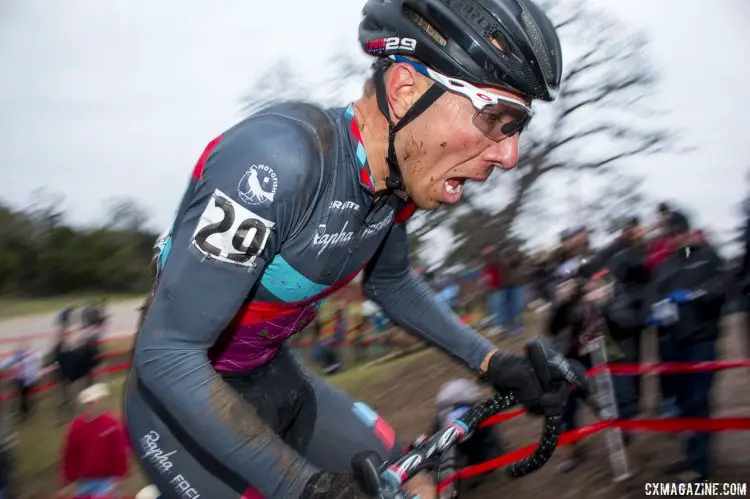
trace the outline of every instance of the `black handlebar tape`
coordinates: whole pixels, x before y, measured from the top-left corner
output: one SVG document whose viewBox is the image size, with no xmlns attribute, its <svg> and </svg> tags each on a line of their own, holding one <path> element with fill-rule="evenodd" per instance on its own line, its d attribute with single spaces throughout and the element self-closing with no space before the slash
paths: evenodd
<svg viewBox="0 0 750 499">
<path fill-rule="evenodd" d="M 549 416 L 545 418 L 545 424 L 539 444 L 531 456 L 513 464 L 508 469 L 508 474 L 513 477 L 520 477 L 526 475 L 539 469 L 552 457 L 557 445 L 560 433 L 562 420 L 561 416 Z"/>
</svg>

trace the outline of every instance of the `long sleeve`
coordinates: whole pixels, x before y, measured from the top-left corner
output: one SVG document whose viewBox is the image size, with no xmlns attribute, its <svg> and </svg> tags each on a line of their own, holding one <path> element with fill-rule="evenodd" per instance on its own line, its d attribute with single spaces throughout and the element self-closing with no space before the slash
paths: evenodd
<svg viewBox="0 0 750 499">
<path fill-rule="evenodd" d="M 406 330 L 463 362 L 474 370 L 478 370 L 484 357 L 494 348 L 491 343 L 461 321 L 447 304 L 438 299 L 431 288 L 425 282 L 411 267 L 409 260 L 409 246 L 405 224 L 399 224 L 394 226 L 373 260 L 366 270 L 364 284 L 365 294 L 373 301 L 378 303 L 388 317 Z"/>
<path fill-rule="evenodd" d="M 137 375 L 147 389 L 184 427 L 204 450 L 259 488 L 266 497 L 295 497 L 316 469 L 264 423 L 253 408 L 217 374 L 208 357 L 208 352 L 234 317 L 263 272 L 305 213 L 305 205 L 317 187 L 320 170 L 316 143 L 307 130 L 292 120 L 274 114 L 251 119 L 223 136 L 204 155 L 205 164 L 196 169 L 194 191 L 189 191 L 182 215 L 173 230 L 168 257 L 160 256 L 164 264 L 150 309 L 143 323 L 135 349 L 134 364 Z M 279 187 L 272 202 L 249 207 L 239 194 L 237 186 L 249 164 L 273 164 L 279 180 Z"/>
</svg>

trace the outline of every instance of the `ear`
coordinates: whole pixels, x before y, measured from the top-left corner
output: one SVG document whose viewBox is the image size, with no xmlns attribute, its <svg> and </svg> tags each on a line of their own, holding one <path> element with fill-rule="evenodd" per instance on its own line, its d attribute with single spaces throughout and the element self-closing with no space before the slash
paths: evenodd
<svg viewBox="0 0 750 499">
<path fill-rule="evenodd" d="M 421 78 L 414 68 L 407 64 L 403 63 L 398 63 L 393 65 L 387 73 L 385 81 L 388 101 L 391 113 L 392 119 L 396 122 L 400 121 L 422 94 L 421 87 Z"/>
</svg>

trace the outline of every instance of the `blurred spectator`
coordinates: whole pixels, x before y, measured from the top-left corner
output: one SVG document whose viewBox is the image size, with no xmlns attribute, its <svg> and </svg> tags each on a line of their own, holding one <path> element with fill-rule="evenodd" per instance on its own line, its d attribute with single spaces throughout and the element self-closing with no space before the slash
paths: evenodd
<svg viewBox="0 0 750 499">
<path fill-rule="evenodd" d="M 591 368 L 591 361 L 590 356 L 582 351 L 581 337 L 585 332 L 586 320 L 585 306 L 583 302 L 583 290 L 574 276 L 568 275 L 567 277 L 558 279 L 553 296 L 547 327 L 548 334 L 555 339 L 558 349 L 565 357 L 578 361 L 587 369 Z M 578 428 L 578 400 L 581 394 L 577 391 L 573 391 L 567 398 L 562 419 L 563 431 L 570 431 Z M 562 449 L 563 460 L 557 469 L 562 472 L 569 472 L 579 464 L 583 456 L 580 445 L 571 444 Z"/>
<path fill-rule="evenodd" d="M 368 323 L 369 321 L 364 318 L 356 325 L 353 335 L 352 344 L 355 362 L 359 362 L 366 357 L 366 336 L 368 329 Z"/>
<path fill-rule="evenodd" d="M 59 492 L 61 497 L 87 498 L 117 494 L 121 482 L 127 473 L 127 445 L 122 423 L 114 414 L 105 408 L 106 401 L 109 397 L 109 389 L 105 383 L 97 383 L 80 392 L 78 399 L 82 412 L 70 425 L 65 439 L 62 459 L 63 489 Z"/>
<path fill-rule="evenodd" d="M 637 217 L 633 217 L 626 225 L 615 244 L 620 246 L 614 250 L 606 266 L 610 269 L 616 281 L 614 298 L 617 315 L 611 317 L 611 331 L 619 347 L 624 355 L 623 362 L 642 363 L 642 333 L 648 311 L 646 300 L 646 294 L 650 276 L 646 266 L 647 244 L 645 238 L 645 231 Z M 617 377 L 616 385 L 622 390 L 620 398 L 629 398 L 622 401 L 621 412 L 626 413 L 628 418 L 634 416 L 640 405 L 641 375 L 633 377 Z M 628 400 L 632 393 L 634 400 Z"/>
<path fill-rule="evenodd" d="M 391 347 L 392 337 L 388 334 L 392 328 L 392 324 L 390 320 L 378 306 L 377 310 L 372 317 L 372 322 L 377 334 L 380 338 L 384 338 L 384 343 L 387 349 Z"/>
<path fill-rule="evenodd" d="M 452 309 L 457 308 L 460 288 L 455 279 L 449 275 L 444 275 L 437 278 L 434 285 L 438 299 L 442 301 Z"/>
<path fill-rule="evenodd" d="M 334 332 L 331 346 L 338 350 L 342 348 L 346 345 L 348 330 L 348 321 L 345 314 L 346 310 L 345 306 L 342 306 L 336 310 L 334 321 Z"/>
<path fill-rule="evenodd" d="M 336 372 L 341 368 L 341 364 L 337 350 L 342 344 L 345 338 L 346 327 L 346 323 L 343 317 L 343 309 L 339 309 L 334 313 L 333 324 L 333 333 L 331 337 L 326 339 L 323 332 L 324 326 L 320 314 L 316 317 L 313 330 L 313 346 L 311 354 L 313 362 L 321 366 L 323 373 L 328 374 L 332 374 Z"/>
<path fill-rule="evenodd" d="M 40 376 L 41 366 L 41 358 L 39 352 L 26 343 L 19 348 L 7 359 L 3 361 L 1 365 L 3 369 L 9 369 L 17 390 L 19 405 L 19 413 L 21 421 L 27 421 L 31 415 L 33 407 L 32 394 L 33 389 Z"/>
<path fill-rule="evenodd" d="M 553 269 L 550 255 L 546 251 L 542 251 L 535 254 L 534 262 L 532 266 L 531 275 L 528 287 L 533 301 L 538 303 L 536 308 L 544 303 L 549 303 L 552 301 Z"/>
<path fill-rule="evenodd" d="M 101 340 L 105 332 L 106 325 L 108 321 L 107 306 L 107 301 L 105 297 L 102 297 L 94 307 L 94 313 L 92 319 L 92 329 L 91 334 L 99 341 Z"/>
<path fill-rule="evenodd" d="M 745 222 L 743 249 L 742 261 L 739 268 L 738 274 L 739 287 L 744 298 L 746 307 L 750 298 L 750 216 Z M 750 314 L 746 314 L 745 330 L 746 340 L 746 356 L 750 359 L 750 324 L 747 322 L 750 321 Z"/>
<path fill-rule="evenodd" d="M 487 293 L 487 301 L 488 315 L 491 316 L 493 325 L 496 333 L 500 333 L 504 330 L 506 321 L 505 312 L 506 295 L 503 283 L 503 270 L 500 263 L 496 246 L 488 246 L 482 252 L 484 262 L 483 277 L 482 276 L 483 286 Z"/>
<path fill-rule="evenodd" d="M 106 298 L 102 298 L 97 302 L 91 302 L 82 310 L 82 326 L 86 331 L 87 335 L 97 340 L 100 340 L 103 333 L 107 321 L 106 306 Z"/>
<path fill-rule="evenodd" d="M 319 313 L 313 321 L 312 328 L 310 359 L 313 364 L 319 364 L 323 362 L 324 351 L 325 347 L 322 342 L 322 334 L 323 328 L 321 314 Z"/>
<path fill-rule="evenodd" d="M 56 371 L 59 383 L 60 395 L 60 403 L 58 407 L 58 418 L 59 424 L 65 424 L 72 416 L 72 403 L 74 383 L 82 378 L 86 386 L 91 386 L 94 382 L 94 370 L 99 361 L 99 345 L 95 338 L 87 337 L 79 342 L 75 342 L 71 333 L 64 332 L 58 335 L 58 339 L 53 352 L 53 362 L 57 367 Z"/>
<path fill-rule="evenodd" d="M 589 231 L 584 227 L 577 227 L 579 228 L 570 229 L 563 231 L 560 237 L 560 246 L 556 249 L 555 260 L 557 265 L 554 271 L 555 278 L 561 280 L 579 274 L 581 268 L 586 265 L 591 255 L 589 236 Z"/>
<path fill-rule="evenodd" d="M 58 314 L 57 318 L 58 330 L 62 332 L 62 331 L 66 331 L 70 328 L 71 315 L 75 307 L 72 305 L 68 305 Z"/>
<path fill-rule="evenodd" d="M 638 342 L 647 314 L 643 294 L 638 288 L 621 282 L 614 282 L 610 299 L 601 305 L 606 323 L 606 331 L 610 334 L 620 351 L 620 357 L 607 359 L 611 362 L 616 363 L 622 362 L 633 363 L 638 361 Z M 629 419 L 635 417 L 638 412 L 639 402 L 639 376 L 612 376 L 617 404 L 618 416 L 623 419 Z M 624 437 L 627 444 L 630 440 L 630 434 L 625 432 Z"/>
<path fill-rule="evenodd" d="M 477 321 L 477 316 L 475 313 L 477 309 L 477 304 L 480 303 L 480 307 L 484 309 L 484 304 L 481 304 L 482 299 L 480 297 L 483 293 L 481 286 L 483 271 L 481 263 L 470 261 L 465 269 L 459 275 L 457 281 L 459 291 L 459 295 L 457 301 L 457 310 L 460 315 L 471 319 L 472 327 Z"/>
<path fill-rule="evenodd" d="M 674 250 L 672 236 L 670 232 L 670 220 L 672 216 L 672 211 L 665 203 L 661 203 L 658 208 L 658 221 L 651 233 L 652 239 L 647 248 L 646 267 L 651 274 L 655 274 L 661 266 L 669 257 Z M 661 414 L 665 417 L 672 417 L 677 416 L 676 399 L 676 389 L 673 385 L 673 378 L 663 374 L 659 376 L 661 397 Z M 668 335 L 662 330 L 660 326 L 656 325 L 658 342 L 659 357 L 661 361 L 672 357 L 671 352 L 672 346 Z"/>
<path fill-rule="evenodd" d="M 521 334 L 523 326 L 523 315 L 525 308 L 525 295 L 524 290 L 526 282 L 525 274 L 523 266 L 524 262 L 520 252 L 515 250 L 508 250 L 503 258 L 505 298 L 505 326 L 511 330 L 515 335 Z"/>
<path fill-rule="evenodd" d="M 466 466 L 473 466 L 486 462 L 502 455 L 504 451 L 499 434 L 499 425 L 476 429 L 466 440 L 448 450 L 442 457 L 440 462 L 441 466 L 439 480 L 441 481 L 451 474 Z M 433 426 L 429 429 L 430 433 L 435 433 L 442 429 L 447 427 L 469 410 L 472 405 L 481 401 L 483 397 L 482 391 L 472 380 L 461 378 L 456 378 L 442 385 L 436 397 L 436 410 L 437 414 Z M 489 473 L 486 473 L 463 481 L 462 488 L 470 489 L 480 484 Z"/>
<path fill-rule="evenodd" d="M 722 270 L 723 262 L 710 245 L 699 243 L 691 236 L 689 222 L 683 214 L 674 212 L 670 218 L 669 229 L 675 251 L 659 268 L 652 284 L 653 321 L 658 322 L 663 333 L 668 336 L 670 346 L 668 362 L 708 362 L 717 360 L 716 346 L 720 330 L 719 324 L 726 295 L 726 279 Z M 681 416 L 691 418 L 708 418 L 711 414 L 711 392 L 715 371 L 673 376 L 676 401 Z M 710 444 L 710 433 L 692 431 L 686 441 L 685 458 L 667 468 L 667 472 L 678 473 L 681 481 L 694 482 L 708 479 L 711 471 Z"/>
</svg>

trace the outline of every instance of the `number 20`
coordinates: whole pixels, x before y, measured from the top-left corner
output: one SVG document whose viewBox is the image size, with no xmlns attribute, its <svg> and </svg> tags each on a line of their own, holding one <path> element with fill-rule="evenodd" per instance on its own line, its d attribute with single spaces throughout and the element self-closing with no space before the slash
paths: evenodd
<svg viewBox="0 0 750 499">
<path fill-rule="evenodd" d="M 399 50 L 399 49 L 411 51 L 415 50 L 416 46 L 416 40 L 411 38 L 389 37 L 385 39 L 386 44 L 385 47 L 386 50 Z"/>
<path fill-rule="evenodd" d="M 239 253 L 228 253 L 225 258 L 238 263 L 243 263 L 259 254 L 265 241 L 268 228 L 261 220 L 250 218 L 241 223 L 234 232 L 231 242 L 233 247 Z M 214 205 L 223 211 L 223 217 L 221 221 L 207 225 L 197 232 L 194 239 L 196 244 L 206 252 L 217 257 L 221 256 L 222 250 L 207 241 L 210 236 L 216 234 L 225 234 L 233 227 L 235 219 L 235 211 L 230 201 L 222 197 L 214 196 Z M 249 231 L 255 229 L 252 240 L 246 246 L 242 246 Z"/>
</svg>

